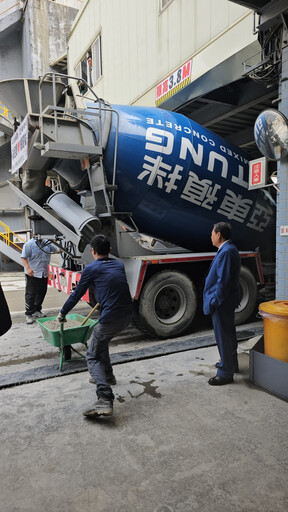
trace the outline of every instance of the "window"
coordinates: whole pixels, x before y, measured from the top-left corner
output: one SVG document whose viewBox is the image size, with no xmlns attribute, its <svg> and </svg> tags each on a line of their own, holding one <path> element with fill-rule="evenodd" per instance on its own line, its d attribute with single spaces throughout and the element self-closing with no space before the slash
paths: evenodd
<svg viewBox="0 0 288 512">
<path fill-rule="evenodd" d="M 166 9 L 170 3 L 172 3 L 173 0 L 159 0 L 160 5 L 159 7 L 160 13 Z"/>
<path fill-rule="evenodd" d="M 102 56 L 101 39 L 101 35 L 99 35 L 94 43 L 92 44 L 91 49 L 92 59 L 93 79 L 96 82 L 102 75 Z"/>
<path fill-rule="evenodd" d="M 80 78 L 83 78 L 86 82 L 87 80 L 87 74 L 88 68 L 87 55 L 85 55 L 75 69 L 75 75 Z"/>
<path fill-rule="evenodd" d="M 101 35 L 99 35 L 91 46 L 85 54 L 85 55 L 76 67 L 75 70 L 75 75 L 80 78 L 84 79 L 91 87 L 95 84 L 102 75 L 102 58 L 101 39 Z M 84 95 L 87 91 L 87 88 L 84 83 L 80 90 Z"/>
</svg>

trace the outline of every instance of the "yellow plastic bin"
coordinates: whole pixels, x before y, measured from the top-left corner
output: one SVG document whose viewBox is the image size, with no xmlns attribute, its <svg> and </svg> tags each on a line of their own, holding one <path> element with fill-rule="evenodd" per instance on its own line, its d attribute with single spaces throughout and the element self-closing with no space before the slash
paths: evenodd
<svg viewBox="0 0 288 512">
<path fill-rule="evenodd" d="M 259 313 L 263 319 L 264 325 L 264 353 L 268 356 L 288 363 L 288 301 L 279 301 L 275 300 L 259 304 Z"/>
</svg>

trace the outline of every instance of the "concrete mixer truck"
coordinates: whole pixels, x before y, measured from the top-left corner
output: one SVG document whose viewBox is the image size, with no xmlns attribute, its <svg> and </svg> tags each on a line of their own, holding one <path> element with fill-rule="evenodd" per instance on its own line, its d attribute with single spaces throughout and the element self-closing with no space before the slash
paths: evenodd
<svg viewBox="0 0 288 512">
<path fill-rule="evenodd" d="M 196 313 L 201 310 L 201 301 L 204 279 L 215 253 L 210 237 L 213 224 L 220 221 L 230 221 L 233 231 L 233 239 L 239 249 L 242 260 L 240 284 L 241 301 L 236 313 L 236 324 L 246 322 L 255 309 L 258 289 L 266 283 L 261 260 L 267 263 L 268 269 L 273 258 L 273 245 L 275 214 L 275 204 L 270 194 L 261 190 L 248 191 L 248 157 L 244 152 L 183 115 L 157 108 L 115 105 L 110 105 L 98 97 L 88 84 L 85 98 L 81 95 L 76 78 L 50 73 L 38 81 L 30 79 L 8 80 L 0 83 L 0 98 L 13 114 L 20 124 L 11 139 L 11 169 L 2 170 L 1 204 L 13 194 L 25 210 L 33 231 L 62 248 L 63 260 L 60 266 L 49 266 L 49 284 L 67 293 L 75 289 L 85 265 L 91 261 L 89 242 L 94 234 L 105 233 L 111 239 L 113 256 L 123 259 L 135 308 L 135 322 L 142 329 L 158 337 L 177 336 L 190 330 Z M 83 298 L 92 305 L 97 299 L 89 289 Z M 26 155 L 20 159 L 21 145 L 26 146 Z"/>
</svg>

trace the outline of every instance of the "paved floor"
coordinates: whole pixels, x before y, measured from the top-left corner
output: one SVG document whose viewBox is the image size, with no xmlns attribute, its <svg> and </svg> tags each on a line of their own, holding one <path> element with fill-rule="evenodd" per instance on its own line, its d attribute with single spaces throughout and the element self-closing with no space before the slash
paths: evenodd
<svg viewBox="0 0 288 512">
<path fill-rule="evenodd" d="M 218 359 L 217 347 L 210 347 L 116 365 L 114 369 L 118 382 L 115 389 L 114 418 L 92 420 L 82 417 L 82 411 L 95 402 L 95 387 L 89 383 L 87 371 L 0 390 L 1 424 L 0 467 L 1 512 L 112 512 L 281 512 L 288 511 L 288 439 L 287 435 L 288 403 L 249 382 L 249 350 L 257 342 L 255 338 L 239 344 L 240 373 L 233 384 L 219 388 L 209 387 L 207 379 L 215 374 L 214 364 Z M 23 322 L 23 313 L 20 302 L 13 301 L 24 288 L 21 280 L 4 284 L 15 289 L 5 291 L 14 307 L 12 330 L 0 339 L 0 376 L 20 370 L 58 363 L 58 351 L 44 340 L 38 325 L 26 326 Z M 119 338 L 113 347 L 113 353 L 123 350 L 135 335 L 131 327 L 127 332 L 126 344 Z M 56 296 L 44 307 L 52 313 L 56 312 L 63 299 Z M 145 345 L 145 338 L 136 342 L 136 348 Z M 155 340 L 149 340 L 146 346 L 155 344 Z M 85 314 L 86 305 L 79 304 Z"/>
<path fill-rule="evenodd" d="M 212 347 L 114 366 L 118 382 L 114 389 L 116 397 L 114 418 L 92 420 L 82 417 L 82 411 L 96 400 L 94 386 L 89 384 L 87 372 L 14 387 L 0 391 L 1 418 L 0 479 L 1 511 L 6 512 L 50 512 L 55 509 L 64 512 L 232 512 L 283 512 L 288 510 L 287 463 L 288 444 L 287 431 L 288 408 L 286 402 L 252 385 L 248 379 L 249 343 L 253 345 L 254 339 L 240 347 L 240 373 L 233 384 L 219 388 L 210 387 L 206 380 L 215 374 L 214 364 L 218 357 L 216 346 Z"/>
</svg>

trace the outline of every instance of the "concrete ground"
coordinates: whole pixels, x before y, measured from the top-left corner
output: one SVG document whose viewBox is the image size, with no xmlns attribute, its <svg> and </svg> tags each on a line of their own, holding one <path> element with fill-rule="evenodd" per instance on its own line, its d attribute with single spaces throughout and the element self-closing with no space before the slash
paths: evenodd
<svg viewBox="0 0 288 512">
<path fill-rule="evenodd" d="M 238 512 L 279 512 L 288 510 L 287 461 L 287 403 L 251 384 L 248 379 L 249 344 L 242 343 L 239 356 L 241 372 L 233 384 L 217 388 L 207 385 L 207 379 L 215 374 L 214 364 L 218 357 L 216 346 L 114 366 L 118 382 L 115 388 L 114 418 L 90 420 L 82 416 L 82 411 L 96 401 L 94 386 L 89 384 L 86 372 L 0 390 L 1 418 L 0 479 L 1 511 L 6 512 L 50 512 L 55 509 L 64 512 L 221 512 L 234 510 Z"/>
<path fill-rule="evenodd" d="M 96 401 L 95 387 L 88 382 L 88 373 L 84 368 L 81 372 L 0 389 L 1 420 L 0 471 L 1 512 L 145 512 L 232 512 L 283 512 L 288 510 L 288 449 L 287 427 L 288 413 L 287 402 L 253 385 L 249 380 L 249 350 L 260 337 L 239 343 L 239 359 L 241 373 L 236 375 L 234 384 L 216 388 L 207 385 L 207 380 L 216 373 L 214 365 L 219 358 L 216 346 L 118 364 L 114 368 L 118 383 L 115 388 L 114 417 L 90 420 L 82 416 L 82 412 Z M 12 275 L 5 281 L 5 292 L 13 317 L 13 327 L 0 341 L 0 382 L 12 373 L 16 375 L 52 366 L 58 368 L 59 350 L 45 341 L 37 324 L 26 326 L 22 309 L 23 282 Z M 111 347 L 112 358 L 128 348 L 154 347 L 155 341 L 139 336 L 131 326 Z M 66 296 L 50 289 L 45 300 L 45 311 L 49 316 L 57 313 Z M 87 315 L 85 304 L 79 304 L 79 313 Z"/>
</svg>

